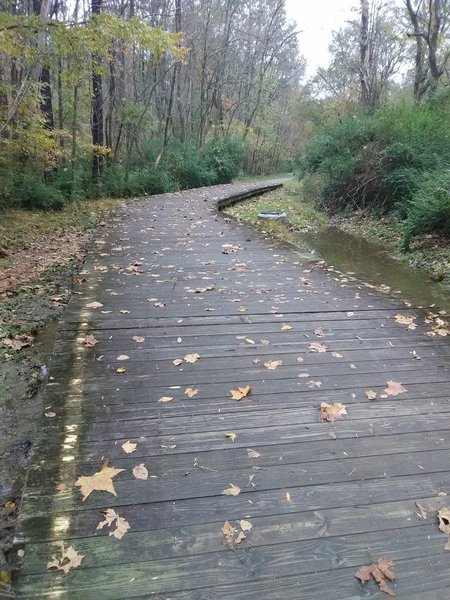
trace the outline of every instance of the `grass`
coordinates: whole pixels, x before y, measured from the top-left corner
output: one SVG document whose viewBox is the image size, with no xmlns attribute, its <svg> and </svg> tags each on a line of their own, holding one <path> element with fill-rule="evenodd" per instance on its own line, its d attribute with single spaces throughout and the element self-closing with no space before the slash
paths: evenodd
<svg viewBox="0 0 450 600">
<path fill-rule="evenodd" d="M 296 180 L 290 180 L 282 188 L 227 208 L 226 213 L 241 221 L 247 222 L 268 233 L 285 240 L 292 241 L 295 237 L 295 232 L 305 230 L 318 229 L 328 224 L 328 216 L 314 208 L 313 204 L 305 200 L 302 196 L 302 184 Z M 286 212 L 287 216 L 285 220 L 270 221 L 258 218 L 258 213 L 265 211 L 274 211 L 279 210 Z"/>
</svg>

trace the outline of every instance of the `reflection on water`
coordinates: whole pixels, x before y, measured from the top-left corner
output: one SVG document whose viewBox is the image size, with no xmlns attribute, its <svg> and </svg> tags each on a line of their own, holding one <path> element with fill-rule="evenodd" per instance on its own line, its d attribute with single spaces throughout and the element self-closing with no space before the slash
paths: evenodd
<svg viewBox="0 0 450 600">
<path fill-rule="evenodd" d="M 384 284 L 390 286 L 394 291 L 399 290 L 418 305 L 428 306 L 433 304 L 450 311 L 450 304 L 449 291 L 441 284 L 432 282 L 424 270 L 413 268 L 391 258 L 383 246 L 377 243 L 368 241 L 360 237 L 346 233 L 334 227 L 330 227 L 320 232 L 311 232 L 298 234 L 298 241 L 310 247 L 312 256 L 323 259 L 329 264 L 340 270 L 353 274 L 364 281 L 374 285 Z"/>
</svg>

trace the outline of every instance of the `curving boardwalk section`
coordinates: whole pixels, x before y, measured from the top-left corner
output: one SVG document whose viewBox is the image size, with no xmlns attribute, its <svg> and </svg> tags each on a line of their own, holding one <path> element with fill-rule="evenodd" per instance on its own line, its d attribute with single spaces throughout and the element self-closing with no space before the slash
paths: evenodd
<svg viewBox="0 0 450 600">
<path fill-rule="evenodd" d="M 16 594 L 20 599 L 135 600 L 346 600 L 387 597 L 373 580 L 362 585 L 353 575 L 358 568 L 385 556 L 395 561 L 396 582 L 389 584 L 401 600 L 449 600 L 450 553 L 444 551 L 447 536 L 438 529 L 437 511 L 450 502 L 450 395 L 449 344 L 443 337 L 425 335 L 431 329 L 420 310 L 406 306 L 399 295 L 382 293 L 316 262 L 308 262 L 295 248 L 278 243 L 217 213 L 217 200 L 259 189 L 262 183 L 201 189 L 153 197 L 121 210 L 111 227 L 99 231 L 85 266 L 85 271 L 60 324 L 45 402 L 45 411 L 26 488 L 18 537 L 25 554 Z M 321 402 L 344 404 L 347 412 L 334 422 L 319 422 Z M 123 469 L 112 477 L 78 480 L 98 472 L 107 459 L 109 468 Z M 124 519 L 98 529 L 108 508 Z M 396 314 L 415 317 L 415 330 L 395 321 Z M 234 401 L 229 391 L 251 386 L 251 392 Z M 53 556 L 66 573 L 46 568 Z"/>
</svg>

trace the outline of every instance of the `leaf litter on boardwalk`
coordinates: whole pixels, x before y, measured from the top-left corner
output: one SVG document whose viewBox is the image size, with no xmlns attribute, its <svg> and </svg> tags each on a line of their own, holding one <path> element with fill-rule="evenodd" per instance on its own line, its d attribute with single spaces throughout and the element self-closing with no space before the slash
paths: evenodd
<svg viewBox="0 0 450 600">
<path fill-rule="evenodd" d="M 90 476 L 80 476 L 74 484 L 79 487 L 81 492 L 83 501 L 85 501 L 93 491 L 105 491 L 115 496 L 117 496 L 112 479 L 117 475 L 126 469 L 119 469 L 108 466 L 108 461 L 105 461 L 102 466 L 100 471 L 97 472 Z"/>
</svg>

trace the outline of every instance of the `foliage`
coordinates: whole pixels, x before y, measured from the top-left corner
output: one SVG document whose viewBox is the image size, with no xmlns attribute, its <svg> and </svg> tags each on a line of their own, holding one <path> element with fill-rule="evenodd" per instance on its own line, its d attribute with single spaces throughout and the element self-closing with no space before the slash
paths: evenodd
<svg viewBox="0 0 450 600">
<path fill-rule="evenodd" d="M 408 224 L 405 230 L 414 235 L 425 230 L 423 218 L 429 204 L 430 214 L 429 230 L 438 229 L 437 219 L 432 218 L 431 213 L 444 214 L 446 204 L 441 192 L 448 177 L 448 166 L 450 162 L 450 114 L 447 108 L 446 97 L 419 107 L 403 104 L 380 110 L 372 116 L 356 115 L 342 118 L 324 128 L 309 145 L 300 163 L 300 176 L 319 176 L 321 180 L 319 203 L 329 212 L 360 209 L 379 214 L 393 211 Z M 445 224 L 440 229 L 447 230 Z"/>
</svg>

